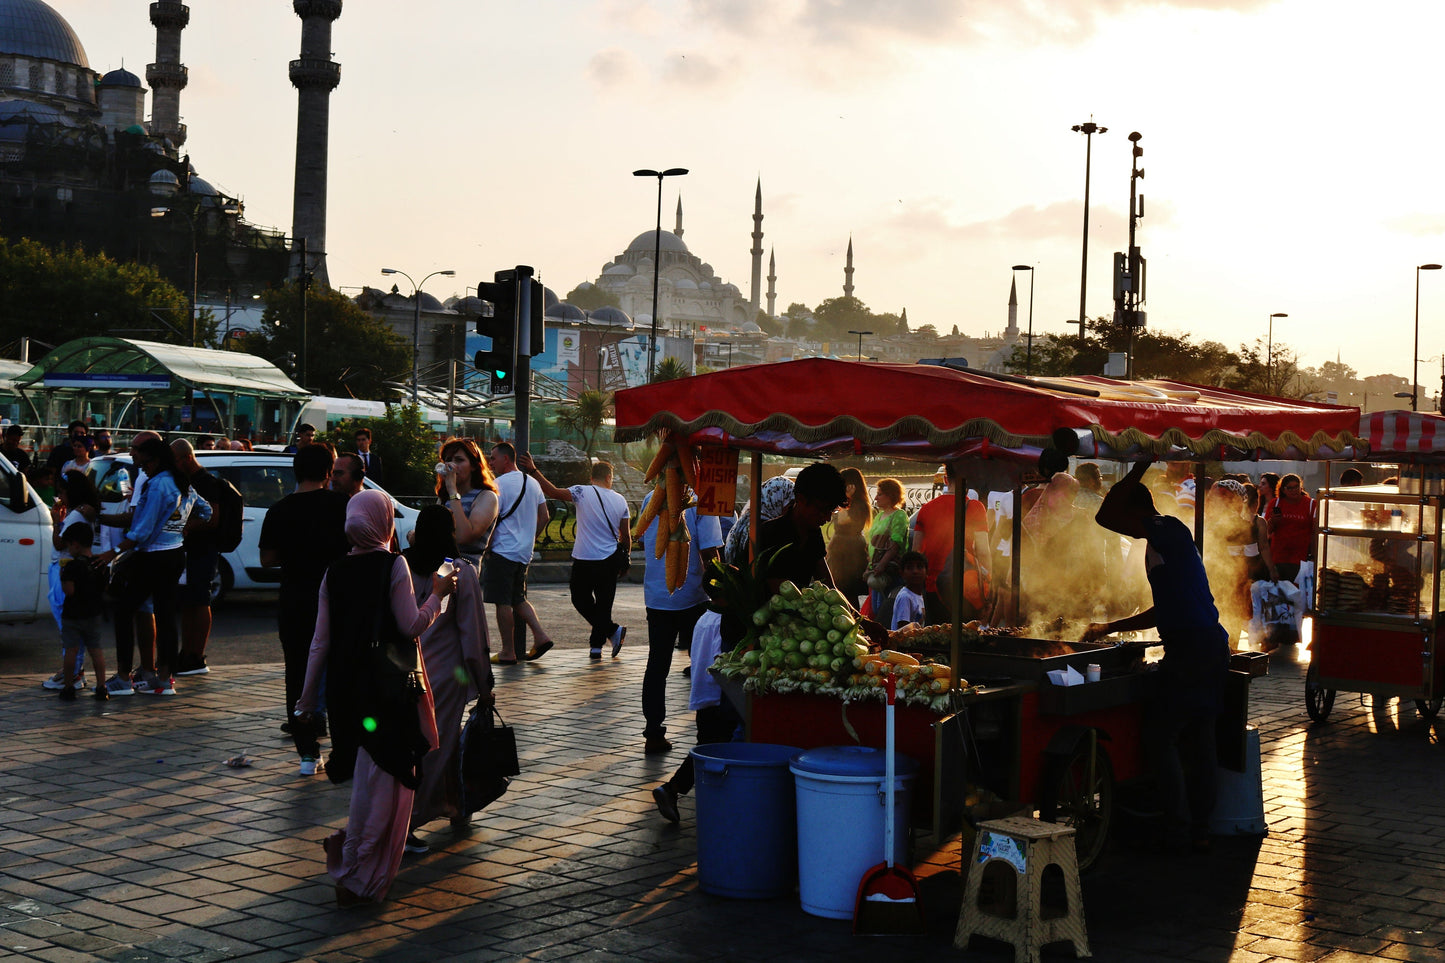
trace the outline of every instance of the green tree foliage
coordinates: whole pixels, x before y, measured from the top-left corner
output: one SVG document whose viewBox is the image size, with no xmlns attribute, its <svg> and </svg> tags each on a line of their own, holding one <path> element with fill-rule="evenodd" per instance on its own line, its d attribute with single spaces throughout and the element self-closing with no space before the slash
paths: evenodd
<svg viewBox="0 0 1445 963">
<path fill-rule="evenodd" d="M 778 336 L 783 334 L 785 329 L 785 323 L 768 315 L 765 310 L 759 309 L 756 314 L 755 321 L 764 332 L 772 336 Z"/>
<path fill-rule="evenodd" d="M 595 453 L 597 435 L 605 422 L 614 412 L 612 393 L 589 389 L 580 393 L 572 404 L 559 411 L 557 417 L 559 422 L 580 436 L 583 450 L 590 456 Z"/>
<path fill-rule="evenodd" d="M 243 340 L 244 349 L 267 358 L 308 389 L 323 395 L 388 400 L 399 394 L 385 383 L 409 381 L 411 366 L 411 346 L 383 322 L 375 320 L 339 291 L 313 285 L 307 294 L 306 342 L 308 347 L 305 383 L 301 379 L 302 346 L 301 292 L 297 283 L 289 282 L 283 287 L 263 293 L 265 305 L 261 330 Z"/>
<path fill-rule="evenodd" d="M 387 405 L 385 416 L 381 419 L 347 420 L 339 423 L 334 431 L 318 435 L 318 440 L 330 442 L 339 451 L 355 451 L 354 434 L 356 429 L 365 426 L 372 431 L 372 450 L 380 456 L 385 470 L 384 478 L 373 479 L 391 494 L 411 496 L 425 495 L 434 491 L 435 475 L 433 470 L 440 450 L 435 434 L 422 417 L 418 406 L 407 404 Z"/>
<path fill-rule="evenodd" d="M 692 374 L 684 363 L 673 357 L 665 357 L 659 361 L 652 382 L 658 382 L 675 380 L 688 377 Z"/>
<path fill-rule="evenodd" d="M 588 282 L 575 288 L 567 294 L 564 300 L 585 311 L 593 311 L 605 306 L 620 307 L 618 299 L 612 294 Z"/>
<path fill-rule="evenodd" d="M 149 266 L 88 254 L 81 247 L 53 249 L 28 239 L 9 241 L 0 239 L 0 343 L 35 335 L 54 345 L 81 337 L 112 336 L 180 344 L 192 342 L 186 296 Z M 210 345 L 215 337 L 215 319 L 203 310 L 197 320 L 197 344 Z"/>
<path fill-rule="evenodd" d="M 800 337 L 807 334 L 813 326 L 814 322 L 812 312 L 807 306 L 801 303 L 790 303 L 780 318 L 784 326 L 784 333 L 791 337 Z"/>
</svg>

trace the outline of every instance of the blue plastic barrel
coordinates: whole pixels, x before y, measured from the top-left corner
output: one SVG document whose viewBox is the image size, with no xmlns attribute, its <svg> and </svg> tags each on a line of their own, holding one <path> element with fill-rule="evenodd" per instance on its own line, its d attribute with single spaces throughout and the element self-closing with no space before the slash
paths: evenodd
<svg viewBox="0 0 1445 963">
<path fill-rule="evenodd" d="M 859 884 L 865 872 L 883 861 L 885 809 L 886 764 L 884 751 L 858 745 L 812 749 L 793 758 L 790 768 L 796 780 L 799 891 L 802 908 L 811 915 L 836 919 L 853 918 Z M 919 768 L 916 760 L 899 754 L 895 761 L 895 865 L 906 865 L 908 818 L 912 786 Z"/>
<path fill-rule="evenodd" d="M 771 898 L 791 893 L 797 878 L 797 855 L 794 780 L 789 770 L 789 760 L 801 751 L 796 747 L 757 743 L 721 743 L 696 746 L 691 752 L 695 769 L 699 886 L 703 891 L 720 896 L 747 899 Z"/>
</svg>

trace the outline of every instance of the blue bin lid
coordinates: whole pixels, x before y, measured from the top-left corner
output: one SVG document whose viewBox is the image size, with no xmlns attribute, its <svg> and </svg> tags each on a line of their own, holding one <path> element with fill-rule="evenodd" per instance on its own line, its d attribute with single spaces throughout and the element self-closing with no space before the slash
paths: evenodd
<svg viewBox="0 0 1445 963">
<path fill-rule="evenodd" d="M 865 778 L 883 778 L 886 774 L 886 761 L 884 750 L 861 746 L 832 746 L 813 749 L 800 753 L 791 760 L 790 767 L 792 771 L 837 776 L 853 776 Z M 915 759 L 898 753 L 895 758 L 896 773 L 903 776 L 915 774 L 919 767 Z"/>
</svg>

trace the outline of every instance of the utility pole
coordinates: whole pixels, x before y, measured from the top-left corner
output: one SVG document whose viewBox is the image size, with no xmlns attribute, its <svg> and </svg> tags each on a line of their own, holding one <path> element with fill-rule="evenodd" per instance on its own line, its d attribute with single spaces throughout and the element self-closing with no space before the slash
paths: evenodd
<svg viewBox="0 0 1445 963">
<path fill-rule="evenodd" d="M 1128 138 L 1132 142 L 1129 215 L 1128 254 L 1116 252 L 1114 258 L 1115 324 L 1124 326 L 1127 333 L 1126 380 L 1135 380 L 1134 353 L 1134 333 L 1146 324 L 1146 315 L 1138 307 L 1145 299 L 1147 261 L 1142 257 L 1136 242 L 1137 220 L 1143 216 L 1143 197 L 1137 191 L 1137 182 L 1145 176 L 1145 171 L 1137 165 L 1143 151 L 1138 142 L 1143 136 L 1133 131 Z"/>
</svg>

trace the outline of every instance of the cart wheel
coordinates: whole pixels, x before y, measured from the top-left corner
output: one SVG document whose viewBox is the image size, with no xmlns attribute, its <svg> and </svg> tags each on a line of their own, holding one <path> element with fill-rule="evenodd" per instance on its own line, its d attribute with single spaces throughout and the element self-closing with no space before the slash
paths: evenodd
<svg viewBox="0 0 1445 963">
<path fill-rule="evenodd" d="M 1438 715 L 1445 700 L 1445 695 L 1437 695 L 1429 700 L 1415 700 L 1416 709 L 1423 720 L 1432 722 Z"/>
<path fill-rule="evenodd" d="M 1335 696 L 1335 690 L 1322 688 L 1317 681 L 1318 673 L 1313 662 L 1307 672 L 1305 683 L 1306 706 L 1309 716 L 1313 721 L 1321 723 L 1326 721 L 1333 707 Z"/>
<path fill-rule="evenodd" d="M 1096 745 L 1096 753 L 1093 758 L 1093 784 L 1089 784 L 1090 760 L 1090 741 L 1082 738 L 1067 756 L 1053 756 L 1049 758 L 1043 778 L 1043 793 L 1039 819 L 1049 822 L 1061 822 L 1074 828 L 1078 866 L 1081 872 L 1090 868 L 1100 859 L 1105 847 L 1111 822 L 1115 782 L 1109 755 L 1102 745 Z"/>
</svg>

